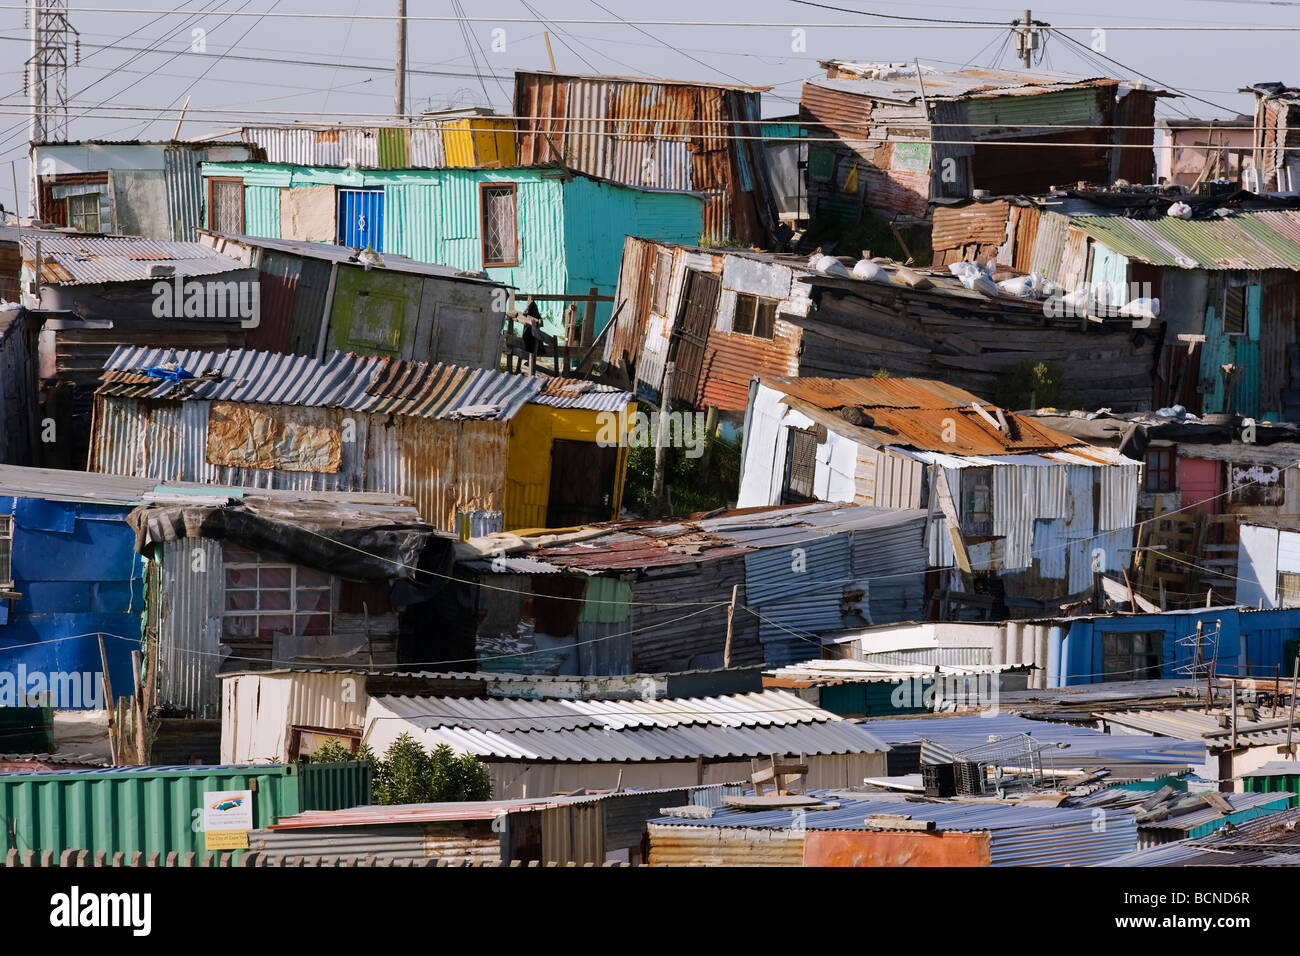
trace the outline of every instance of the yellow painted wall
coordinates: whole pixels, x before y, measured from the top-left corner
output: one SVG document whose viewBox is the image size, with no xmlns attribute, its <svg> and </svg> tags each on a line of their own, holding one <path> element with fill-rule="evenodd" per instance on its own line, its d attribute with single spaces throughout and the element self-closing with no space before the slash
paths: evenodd
<svg viewBox="0 0 1300 956">
<path fill-rule="evenodd" d="M 513 121 L 480 117 L 445 122 L 442 126 L 442 135 L 447 166 L 460 167 L 509 167 L 515 165 L 515 131 Z"/>
<path fill-rule="evenodd" d="M 527 403 L 509 423 L 507 437 L 504 530 L 540 529 L 545 527 L 550 487 L 552 442 L 557 439 L 596 442 L 603 420 L 599 412 L 580 409 L 568 409 Z M 611 519 L 619 513 L 628 460 L 628 450 L 625 442 L 619 451 Z M 622 429 L 625 435 L 631 430 L 636 406 L 631 402 L 622 414 Z"/>
</svg>

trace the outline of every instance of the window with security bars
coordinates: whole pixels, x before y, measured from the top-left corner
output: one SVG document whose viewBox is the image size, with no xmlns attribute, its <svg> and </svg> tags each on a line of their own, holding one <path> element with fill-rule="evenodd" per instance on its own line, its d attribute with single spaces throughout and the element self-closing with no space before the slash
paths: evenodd
<svg viewBox="0 0 1300 956">
<path fill-rule="evenodd" d="M 8 590 L 13 588 L 12 569 L 12 515 L 0 515 L 0 590 Z"/>
<path fill-rule="evenodd" d="M 96 233 L 101 231 L 100 202 L 100 196 L 99 192 L 94 192 L 68 196 L 68 225 L 72 228 L 79 231 Z"/>
<path fill-rule="evenodd" d="M 785 477 L 782 499 L 783 503 L 800 503 L 814 500 L 814 488 L 816 464 L 816 456 L 818 444 L 817 435 L 812 431 L 791 428 L 788 432 Z"/>
<path fill-rule="evenodd" d="M 328 573 L 287 563 L 266 560 L 253 552 L 228 547 L 224 552 L 225 598 L 222 626 L 223 638 L 236 641 L 270 640 L 276 635 L 327 636 L 331 633 L 334 588 L 332 577 Z"/>
<path fill-rule="evenodd" d="M 1164 631 L 1147 632 L 1103 632 L 1102 639 L 1103 658 L 1102 663 L 1102 681 L 1119 681 L 1159 679 L 1163 661 Z"/>
<path fill-rule="evenodd" d="M 775 319 L 777 303 L 776 299 L 738 292 L 732 328 L 733 332 L 770 340 L 774 337 Z"/>
<path fill-rule="evenodd" d="M 1278 596 L 1282 605 L 1288 607 L 1300 606 L 1300 573 L 1286 572 L 1279 572 L 1277 576 L 1277 588 Z"/>
<path fill-rule="evenodd" d="M 514 184 L 482 184 L 480 193 L 482 253 L 484 267 L 513 266 L 517 264 L 517 239 L 516 194 Z"/>
<path fill-rule="evenodd" d="M 244 184 L 242 179 L 234 178 L 209 178 L 208 185 L 209 228 L 217 232 L 242 234 L 244 230 Z"/>
</svg>

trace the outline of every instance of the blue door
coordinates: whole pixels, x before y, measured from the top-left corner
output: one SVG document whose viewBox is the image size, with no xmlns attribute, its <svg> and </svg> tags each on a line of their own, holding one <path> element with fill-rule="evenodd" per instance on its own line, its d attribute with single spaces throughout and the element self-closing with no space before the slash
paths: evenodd
<svg viewBox="0 0 1300 956">
<path fill-rule="evenodd" d="M 370 248 L 377 252 L 383 252 L 383 216 L 384 198 L 382 189 L 338 189 L 338 244 L 354 248 Z"/>
</svg>

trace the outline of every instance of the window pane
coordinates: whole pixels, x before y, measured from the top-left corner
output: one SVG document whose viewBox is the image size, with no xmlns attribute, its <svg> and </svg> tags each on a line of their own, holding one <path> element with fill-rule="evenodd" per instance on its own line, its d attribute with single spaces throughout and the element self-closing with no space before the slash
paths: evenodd
<svg viewBox="0 0 1300 956">
<path fill-rule="evenodd" d="M 256 635 L 257 616 L 253 615 L 228 615 L 223 618 L 222 627 L 223 636 L 234 638 L 250 638 Z"/>
<path fill-rule="evenodd" d="M 252 590 L 236 591 L 226 591 L 226 611 L 252 611 L 257 609 L 257 592 Z"/>
<path fill-rule="evenodd" d="M 288 588 L 292 586 L 292 569 L 285 567 L 262 567 L 258 569 L 259 581 L 259 588 Z"/>
<path fill-rule="evenodd" d="M 758 309 L 755 321 L 754 336 L 766 339 L 772 339 L 774 335 L 774 328 L 776 304 L 775 300 L 765 298 L 758 300 Z"/>
<path fill-rule="evenodd" d="M 755 300 L 752 296 L 741 294 L 737 296 L 735 314 L 733 321 L 733 331 L 742 334 L 751 334 L 753 329 L 753 320 Z"/>
<path fill-rule="evenodd" d="M 514 190 L 512 186 L 487 186 L 482 191 L 482 227 L 484 264 L 514 263 L 516 254 L 516 222 Z"/>
<path fill-rule="evenodd" d="M 316 589 L 309 590 L 299 589 L 297 593 L 297 599 L 296 610 L 300 612 L 311 612 L 315 611 L 328 612 L 331 608 L 331 591 Z"/>
<path fill-rule="evenodd" d="M 259 594 L 259 609 L 264 611 L 269 610 L 292 610 L 291 592 L 287 590 L 261 590 Z"/>
<path fill-rule="evenodd" d="M 255 588 L 257 581 L 257 573 L 255 568 L 227 568 L 225 574 L 226 588 Z"/>
<path fill-rule="evenodd" d="M 297 571 L 297 583 L 299 587 L 326 587 L 332 584 L 331 577 L 329 573 L 306 567 L 299 567 Z"/>
</svg>

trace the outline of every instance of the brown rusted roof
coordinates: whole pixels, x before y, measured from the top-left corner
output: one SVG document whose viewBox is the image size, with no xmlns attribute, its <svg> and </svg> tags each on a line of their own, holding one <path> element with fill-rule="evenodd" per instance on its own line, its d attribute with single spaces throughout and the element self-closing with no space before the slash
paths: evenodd
<svg viewBox="0 0 1300 956">
<path fill-rule="evenodd" d="M 1030 418 L 1010 412 L 1002 412 L 1011 430 L 1002 431 L 971 406 L 980 405 L 996 421 L 998 409 L 969 392 L 946 383 L 924 379 L 871 378 L 867 379 L 761 379 L 761 383 L 789 396 L 791 405 L 830 428 L 845 434 L 856 434 L 878 445 L 896 445 L 957 455 L 984 456 L 1041 452 L 1071 448 L 1080 444 L 1077 439 Z M 859 409 L 864 417 L 857 421 L 842 416 L 843 409 Z"/>
<path fill-rule="evenodd" d="M 976 403 L 986 404 L 977 396 L 965 390 L 937 380 L 916 378 L 873 377 L 856 379 L 805 378 L 779 378 L 763 379 L 763 383 L 786 394 L 825 409 L 834 409 L 849 406 L 870 408 L 953 409 Z"/>
</svg>

